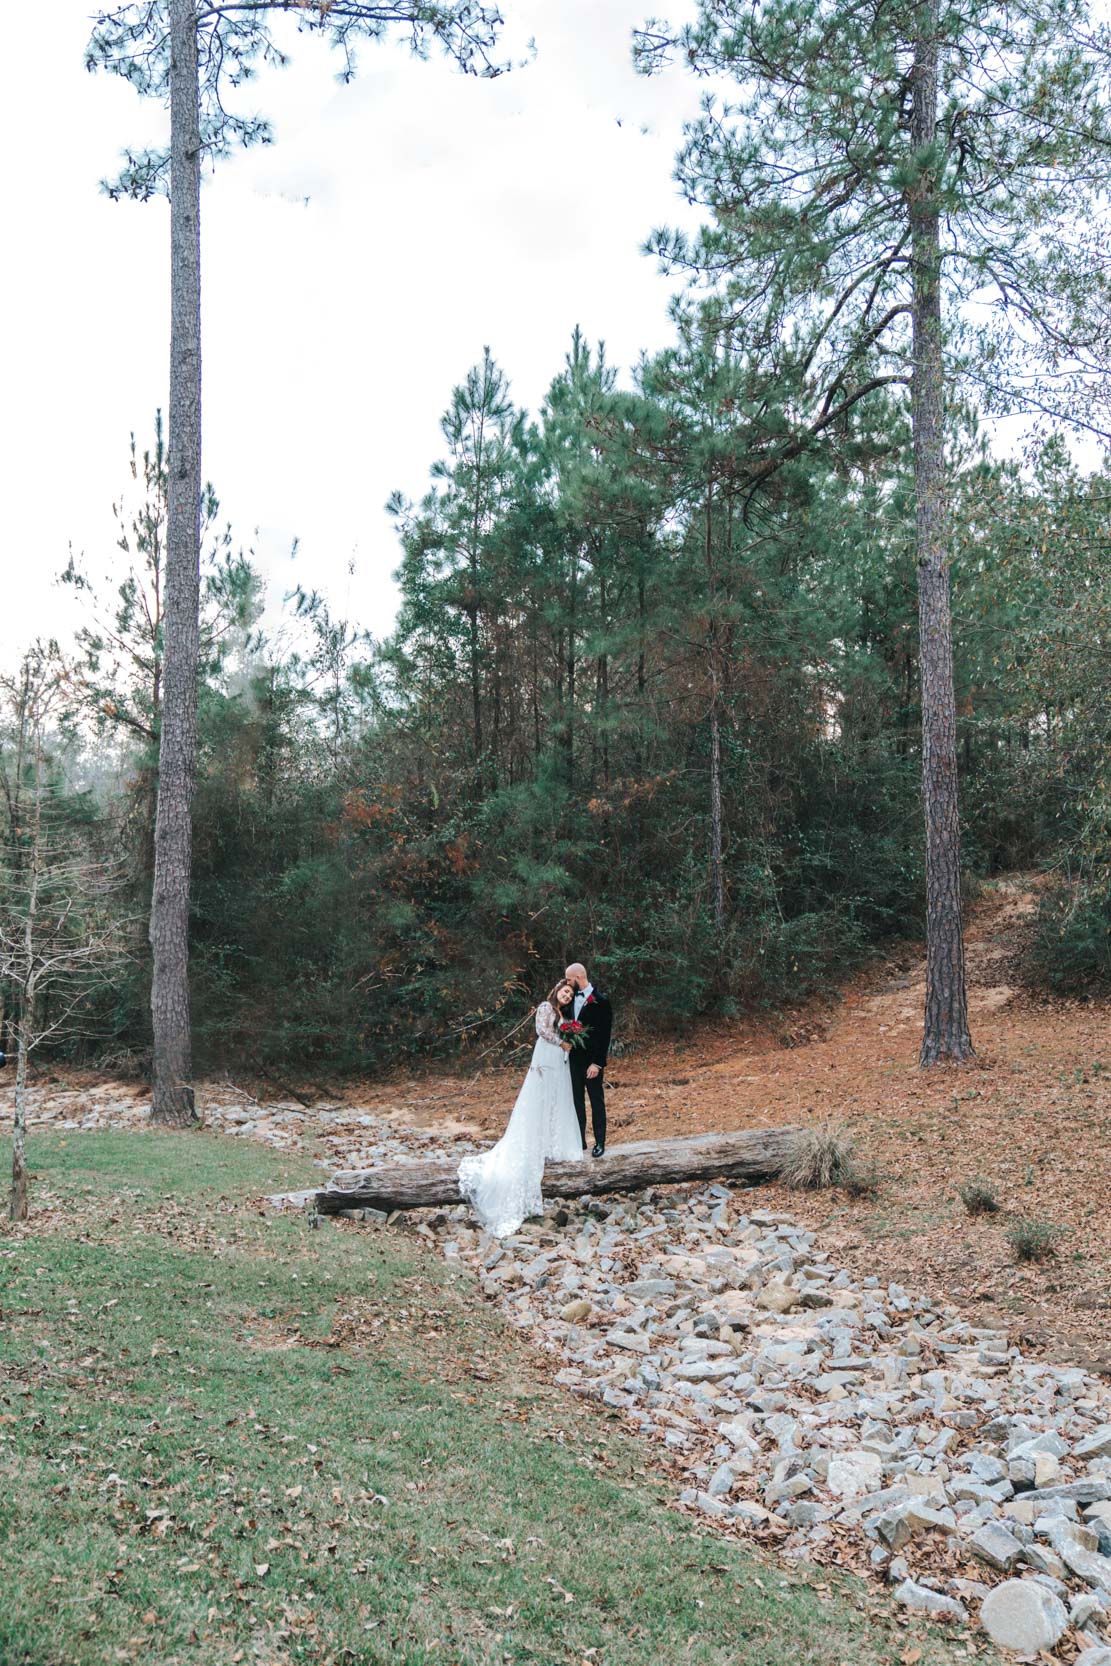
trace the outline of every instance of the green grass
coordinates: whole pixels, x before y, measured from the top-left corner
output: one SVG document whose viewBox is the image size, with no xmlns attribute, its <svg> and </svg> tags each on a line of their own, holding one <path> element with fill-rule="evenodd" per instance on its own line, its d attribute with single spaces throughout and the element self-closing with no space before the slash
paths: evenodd
<svg viewBox="0 0 1111 1666">
<path fill-rule="evenodd" d="M 693 1666 L 858 1666 L 899 1661 L 908 1644 L 878 1589 L 813 1571 L 792 1573 L 675 1513 L 655 1452 L 547 1383 L 538 1360 L 476 1295 L 470 1280 L 408 1234 L 271 1214 L 258 1204 L 264 1193 L 311 1181 L 316 1170 L 247 1142 L 151 1133 L 36 1140 L 30 1229 L 0 1238 L 0 1555 L 5 1571 L 0 1633 L 2 1666 L 81 1666 L 101 1662 L 361 1666 L 687 1663 Z M 957 1659 L 957 1644 L 922 1636 L 924 1664 Z"/>
</svg>

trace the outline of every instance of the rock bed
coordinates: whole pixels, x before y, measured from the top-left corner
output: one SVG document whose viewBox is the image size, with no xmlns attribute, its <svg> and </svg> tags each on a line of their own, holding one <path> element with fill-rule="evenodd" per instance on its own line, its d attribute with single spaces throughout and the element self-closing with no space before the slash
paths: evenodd
<svg viewBox="0 0 1111 1666">
<path fill-rule="evenodd" d="M 487 1142 L 443 1133 L 443 1128 L 415 1128 L 402 1121 L 419 1100 L 372 1114 L 348 1106 L 304 1106 L 293 1100 L 258 1102 L 240 1091 L 234 1098 L 226 1087 L 210 1085 L 199 1093 L 198 1100 L 205 1127 L 221 1134 L 258 1140 L 280 1151 L 310 1151 L 321 1169 L 356 1168 L 428 1158 L 442 1153 L 447 1144 L 460 1155 L 480 1148 Z M 47 1128 L 54 1132 L 92 1132 L 119 1129 L 140 1132 L 150 1128 L 149 1099 L 112 1087 L 75 1088 L 34 1085 L 30 1114 L 31 1132 Z M 10 1083 L 0 1082 L 0 1111 L 9 1115 L 14 1102 Z"/>
<path fill-rule="evenodd" d="M 999 1332 L 974 1328 L 953 1311 L 872 1277 L 857 1281 L 831 1263 L 811 1234 L 783 1215 L 750 1206 L 759 1195 L 722 1185 L 563 1205 L 502 1243 L 473 1228 L 464 1209 L 440 1212 L 418 1227 L 449 1257 L 471 1266 L 483 1289 L 557 1363 L 556 1382 L 612 1409 L 643 1436 L 663 1444 L 681 1474 L 680 1505 L 731 1532 L 752 1536 L 785 1557 L 870 1570 L 892 1583 L 897 1602 L 923 1615 L 982 1625 L 997 1644 L 1027 1654 L 1056 1650 L 1066 1660 L 1085 1649 L 1084 1666 L 1111 1666 L 1111 1484 L 1111 1390 L 1085 1372 L 1028 1359 Z"/>
<path fill-rule="evenodd" d="M 679 1505 L 724 1531 L 752 1538 L 786 1558 L 869 1570 L 892 1584 L 896 1600 L 916 1614 L 983 1626 L 996 1644 L 1019 1653 L 1111 1666 L 1111 1389 L 1087 1373 L 1026 1358 L 1002 1332 L 977 1329 L 949 1308 L 875 1278 L 855 1279 L 831 1263 L 811 1234 L 784 1215 L 750 1206 L 760 1193 L 718 1185 L 565 1202 L 502 1243 L 475 1228 L 464 1208 L 426 1214 L 417 1227 L 446 1257 L 471 1267 L 483 1290 L 550 1357 L 558 1384 L 590 1401 L 600 1401 L 644 1437 L 663 1445 L 680 1480 Z M 204 1097 L 208 1125 L 292 1151 L 312 1144 L 321 1168 L 353 1168 L 475 1149 L 475 1142 L 349 1109 L 242 1103 L 211 1092 Z M 144 1126 L 147 1107 L 110 1090 L 81 1089 L 40 1096 L 35 1120 L 59 1130 Z"/>
</svg>

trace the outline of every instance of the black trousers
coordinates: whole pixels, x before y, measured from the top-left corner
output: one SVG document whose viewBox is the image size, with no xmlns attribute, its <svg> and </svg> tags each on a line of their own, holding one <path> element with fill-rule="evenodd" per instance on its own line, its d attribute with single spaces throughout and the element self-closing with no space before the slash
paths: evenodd
<svg viewBox="0 0 1111 1666">
<path fill-rule="evenodd" d="M 588 1079 L 586 1075 L 587 1064 L 577 1067 L 573 1062 L 571 1066 L 571 1080 L 574 1104 L 584 1147 L 586 1147 L 586 1097 L 589 1096 L 591 1111 L 591 1125 L 595 1143 L 605 1147 L 607 1126 L 603 1075 Z"/>
</svg>

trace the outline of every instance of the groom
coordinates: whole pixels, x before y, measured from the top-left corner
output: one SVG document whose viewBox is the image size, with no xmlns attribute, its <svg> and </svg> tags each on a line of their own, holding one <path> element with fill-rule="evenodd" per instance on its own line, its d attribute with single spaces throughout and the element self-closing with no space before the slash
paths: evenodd
<svg viewBox="0 0 1111 1666">
<path fill-rule="evenodd" d="M 607 1060 L 612 1028 L 612 1008 L 607 997 L 593 987 L 585 967 L 580 963 L 573 963 L 566 968 L 564 976 L 575 992 L 571 1015 L 585 1027 L 586 1046 L 572 1048 L 569 1057 L 573 1098 L 584 1150 L 587 1144 L 585 1098 L 589 1094 L 592 1129 L 595 1141 L 592 1154 L 596 1159 L 604 1155 L 606 1138 L 606 1117 L 603 1075 Z"/>
</svg>

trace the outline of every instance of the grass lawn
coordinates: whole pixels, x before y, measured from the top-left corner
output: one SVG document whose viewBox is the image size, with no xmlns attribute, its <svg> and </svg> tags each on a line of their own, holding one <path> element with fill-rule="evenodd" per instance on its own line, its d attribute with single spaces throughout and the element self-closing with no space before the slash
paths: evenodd
<svg viewBox="0 0 1111 1666">
<path fill-rule="evenodd" d="M 394 1663 L 399 1666 L 538 1662 L 596 1666 L 811 1666 L 967 1659 L 965 1642 L 896 1626 L 881 1592 L 817 1573 L 788 1573 L 667 1508 L 668 1488 L 651 1452 L 598 1412 L 553 1389 L 514 1332 L 477 1297 L 469 1280 L 408 1234 L 271 1214 L 258 1206 L 263 1193 L 310 1182 L 318 1170 L 245 1141 L 153 1133 L 76 1135 L 33 1142 L 33 1221 L 0 1239 L 0 1658 L 1 1666 L 84 1666 L 88 1663 Z"/>
</svg>

